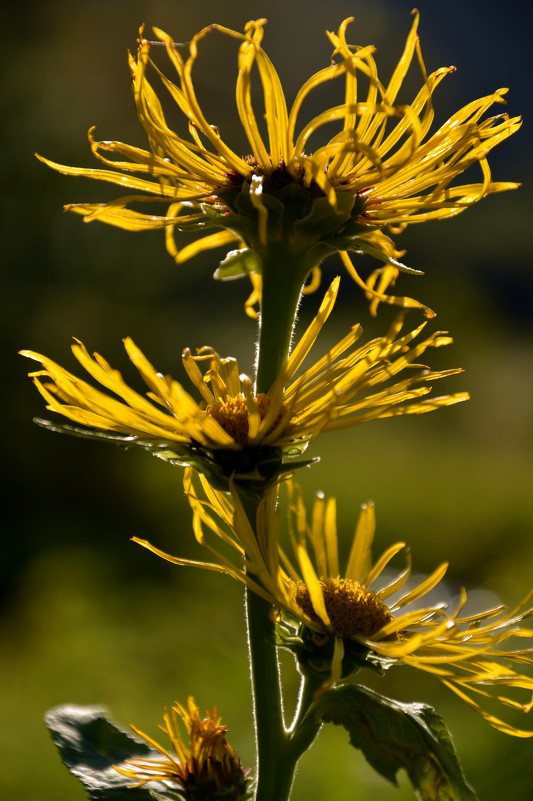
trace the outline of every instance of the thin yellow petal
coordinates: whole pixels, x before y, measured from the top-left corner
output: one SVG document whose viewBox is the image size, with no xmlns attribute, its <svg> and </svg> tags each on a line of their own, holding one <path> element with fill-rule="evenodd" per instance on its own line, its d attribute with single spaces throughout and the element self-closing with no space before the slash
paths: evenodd
<svg viewBox="0 0 533 801">
<path fill-rule="evenodd" d="M 363 504 L 360 512 L 354 536 L 346 570 L 346 578 L 361 584 L 367 584 L 371 557 L 371 548 L 375 531 L 375 511 L 373 503 Z"/>
<path fill-rule="evenodd" d="M 331 622 L 325 606 L 325 603 L 319 579 L 314 569 L 311 561 L 304 547 L 298 544 L 297 551 L 297 555 L 303 578 L 307 587 L 312 605 L 315 612 L 325 626 L 329 626 Z"/>
</svg>

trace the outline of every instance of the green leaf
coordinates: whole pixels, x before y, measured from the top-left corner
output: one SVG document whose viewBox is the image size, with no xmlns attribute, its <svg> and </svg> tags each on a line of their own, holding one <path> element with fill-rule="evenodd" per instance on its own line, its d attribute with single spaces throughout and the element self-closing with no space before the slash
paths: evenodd
<svg viewBox="0 0 533 801">
<path fill-rule="evenodd" d="M 466 780 L 459 762 L 450 734 L 443 721 L 431 707 L 419 703 L 405 704 L 392 700 L 361 686 L 350 685 L 336 688 L 324 693 L 310 708 L 307 718 L 315 722 L 331 722 L 344 727 L 349 732 L 351 745 L 360 750 L 373 768 L 392 783 L 397 785 L 397 773 L 402 768 L 406 771 L 420 801 L 476 801 L 477 796 Z"/>
<path fill-rule="evenodd" d="M 148 746 L 117 726 L 108 719 L 103 707 L 64 705 L 50 710 L 45 717 L 46 724 L 65 764 L 72 774 L 80 780 L 92 801 L 175 801 L 184 797 L 178 792 L 171 792 L 163 782 L 150 782 L 150 789 L 145 786 L 131 788 L 132 780 L 120 774 L 114 767 L 133 757 L 157 756 Z"/>
<path fill-rule="evenodd" d="M 225 281 L 237 279 L 250 273 L 261 273 L 261 265 L 255 253 L 251 250 L 246 248 L 229 251 L 226 256 L 220 263 L 213 276 L 215 280 Z"/>
</svg>

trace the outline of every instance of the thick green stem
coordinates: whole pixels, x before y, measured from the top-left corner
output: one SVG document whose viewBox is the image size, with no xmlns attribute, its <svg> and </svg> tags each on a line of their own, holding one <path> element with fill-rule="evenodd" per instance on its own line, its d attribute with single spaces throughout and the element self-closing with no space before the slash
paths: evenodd
<svg viewBox="0 0 533 801">
<path fill-rule="evenodd" d="M 256 744 L 257 751 L 256 772 L 256 790 L 255 801 L 286 801 L 289 797 L 295 765 L 288 765 L 285 756 L 287 737 L 283 722 L 283 710 L 278 662 L 273 627 L 270 617 L 271 605 L 249 590 L 246 590 L 246 604 L 250 665 L 253 695 Z"/>
<path fill-rule="evenodd" d="M 298 760 L 311 745 L 318 734 L 321 724 L 311 720 L 306 722 L 305 717 L 320 682 L 307 676 L 302 677 L 298 703 L 291 728 L 286 731 L 283 719 L 283 706 L 278 659 L 274 638 L 274 627 L 270 617 L 271 605 L 247 589 L 246 594 L 246 605 L 251 676 L 252 681 L 257 755 L 256 770 L 256 790 L 255 801 L 288 801 Z"/>
<path fill-rule="evenodd" d="M 246 589 L 246 612 L 257 753 L 255 801 L 288 801 L 297 761 L 303 750 L 298 750 L 298 744 L 291 744 L 291 733 L 285 729 L 283 717 L 283 703 L 274 627 L 271 615 L 272 605 Z M 267 392 L 285 364 L 290 352 L 291 340 L 302 287 L 308 270 L 290 252 L 284 241 L 261 249 L 262 277 L 262 297 L 256 375 L 256 392 Z M 258 501 L 243 495 L 242 500 L 252 528 L 256 531 Z M 308 700 L 300 697 L 299 715 L 303 713 L 301 703 Z"/>
<path fill-rule="evenodd" d="M 305 266 L 297 261 L 285 245 L 272 244 L 261 253 L 262 271 L 262 294 L 256 376 L 256 392 L 267 392 L 288 358 L 294 326 L 302 288 L 307 272 Z"/>
<path fill-rule="evenodd" d="M 291 759 L 292 764 L 288 764 L 286 758 L 288 735 L 285 729 L 283 717 L 283 705 L 278 658 L 275 640 L 275 630 L 271 615 L 272 605 L 248 589 L 246 589 L 245 601 L 251 678 L 257 755 L 256 766 L 256 790 L 255 801 L 284 801 L 288 799 L 293 778 L 296 761 Z M 244 495 L 242 500 L 251 525 L 255 532 L 258 503 Z"/>
<path fill-rule="evenodd" d="M 285 729 L 283 717 L 283 705 L 279 666 L 275 641 L 274 624 L 271 617 L 272 605 L 248 589 L 245 598 L 251 680 L 252 684 L 256 747 L 256 788 L 255 801 L 288 801 L 298 759 L 310 747 L 321 726 L 313 722 L 303 722 L 318 684 L 307 677 L 303 677 L 296 713 L 290 730 Z"/>
</svg>

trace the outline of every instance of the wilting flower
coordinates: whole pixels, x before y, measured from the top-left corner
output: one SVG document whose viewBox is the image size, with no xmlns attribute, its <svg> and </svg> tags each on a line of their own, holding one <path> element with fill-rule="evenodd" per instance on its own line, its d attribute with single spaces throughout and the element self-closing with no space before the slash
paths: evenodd
<svg viewBox="0 0 533 801">
<path fill-rule="evenodd" d="M 467 104 L 432 134 L 433 113 L 432 97 L 437 86 L 454 68 L 441 68 L 427 75 L 417 35 L 417 12 L 401 57 L 388 83 L 380 81 L 372 47 L 351 45 L 347 40 L 348 17 L 329 38 L 334 47 L 332 63 L 311 76 L 302 86 L 289 110 L 279 75 L 261 45 L 266 19 L 250 21 L 242 34 L 219 25 L 208 26 L 192 37 L 186 58 L 169 35 L 156 28 L 154 34 L 163 45 L 176 74 L 173 81 L 154 64 L 150 54 L 153 43 L 141 37 L 137 57 L 129 57 L 137 115 L 149 139 L 149 150 L 114 141 L 96 141 L 90 131 L 91 150 L 106 168 L 95 169 L 70 167 L 41 159 L 60 172 L 114 183 L 134 193 L 103 203 L 77 203 L 66 207 L 88 221 L 97 220 L 129 230 L 165 229 L 168 250 L 179 263 L 209 248 L 232 245 L 238 247 L 222 265 L 219 278 L 248 273 L 258 277 L 272 242 L 285 243 L 296 269 L 303 268 L 302 281 L 314 269 L 313 285 L 318 285 L 318 265 L 327 253 L 342 251 L 349 271 L 360 280 L 345 251 L 366 251 L 389 265 L 377 288 L 375 276 L 365 289 L 378 301 L 397 274 L 399 253 L 382 228 L 389 225 L 394 234 L 408 223 L 451 217 L 488 194 L 517 187 L 513 182 L 493 182 L 487 158 L 489 151 L 520 128 L 520 119 L 502 115 L 481 119 L 493 104 L 504 103 L 505 88 Z M 238 74 L 235 89 L 236 111 L 248 142 L 248 155 L 236 151 L 223 135 L 223 121 L 214 125 L 206 118 L 196 94 L 193 73 L 200 41 L 212 30 L 239 41 Z M 328 109 L 302 123 L 300 110 L 312 92 L 337 79 L 343 83 L 343 102 Z M 189 138 L 177 133 L 167 121 L 161 100 L 147 77 L 150 69 L 165 93 L 175 103 L 188 124 Z M 422 84 L 410 103 L 398 103 L 398 95 L 413 60 L 419 64 Z M 214 228 L 221 229 L 177 250 L 174 230 L 202 232 Z M 454 180 L 475 163 L 481 168 L 482 182 L 457 185 Z M 255 69 L 260 79 L 264 108 L 254 110 L 252 84 Z M 133 210 L 132 205 L 148 201 L 164 206 L 161 214 Z M 254 280 L 255 298 L 260 291 L 260 280 Z M 311 152 L 309 142 L 323 139 Z M 331 136 L 331 124 L 337 124 L 337 131 Z"/>
<path fill-rule="evenodd" d="M 103 391 L 76 377 L 48 358 L 30 351 L 21 352 L 42 364 L 43 369 L 30 374 L 47 403 L 47 408 L 91 430 L 118 432 L 128 438 L 127 443 L 147 446 L 163 458 L 175 458 L 182 448 L 212 453 L 225 452 L 229 455 L 269 448 L 283 449 L 288 454 L 299 452 L 322 431 L 351 427 L 374 419 L 429 411 L 467 399 L 466 393 L 427 398 L 433 381 L 456 373 L 461 370 L 432 371 L 414 362 L 428 347 L 440 347 L 453 341 L 440 331 L 414 344 L 425 324 L 401 336 L 402 319 L 398 319 L 387 334 L 358 347 L 356 343 L 361 334 L 361 326 L 356 326 L 324 356 L 302 372 L 301 368 L 334 306 L 339 283 L 337 277 L 327 292 L 316 316 L 294 348 L 285 367 L 267 393 L 255 394 L 252 380 L 240 373 L 235 358 L 222 359 L 211 348 L 202 348 L 196 357 L 185 349 L 182 362 L 201 399 L 197 401 L 175 380 L 158 372 L 129 338 L 124 341 L 126 351 L 150 390 L 147 397 L 131 389 L 122 378 L 99 354 L 91 356 L 80 342 L 73 344 L 74 355 L 91 376 L 109 392 Z M 232 461 L 229 475 L 237 470 L 236 462 Z"/>
<path fill-rule="evenodd" d="M 290 500 L 290 537 L 293 559 L 280 545 L 280 523 L 274 487 L 259 507 L 256 521 L 250 522 L 236 491 L 230 495 L 215 490 L 200 476 L 198 488 L 190 469 L 184 477 L 184 486 L 193 510 L 195 538 L 212 553 L 213 563 L 193 562 L 175 557 L 142 540 L 135 540 L 161 557 L 176 564 L 198 566 L 231 575 L 272 604 L 277 613 L 282 644 L 294 651 L 303 669 L 315 671 L 327 687 L 363 666 L 382 671 L 398 663 L 431 673 L 494 726 L 504 732 L 525 738 L 533 735 L 499 719 L 476 702 L 475 698 L 487 698 L 526 713 L 533 709 L 533 695 L 524 703 L 514 699 L 513 689 L 533 691 L 533 678 L 520 672 L 522 666 L 533 666 L 533 649 L 511 649 L 502 644 L 512 639 L 533 638 L 533 629 L 521 627 L 521 622 L 533 613 L 532 592 L 511 612 L 502 605 L 476 614 L 463 614 L 468 595 L 463 589 L 455 605 L 423 600 L 444 578 L 448 565 L 442 563 L 430 576 L 412 585 L 409 551 L 404 542 L 393 543 L 374 563 L 370 556 L 375 527 L 375 515 L 372 503 L 362 507 L 345 569 L 341 570 L 338 552 L 335 501 L 318 494 L 309 520 L 299 488 L 288 481 Z M 392 559 L 402 552 L 406 554 L 406 567 L 393 577 L 386 571 Z M 226 545 L 215 547 L 209 541 L 209 533 Z"/>
<path fill-rule="evenodd" d="M 152 738 L 132 725 L 133 731 L 144 740 L 157 753 L 152 756 L 128 759 L 120 766 L 115 766 L 116 770 L 135 781 L 132 787 L 143 785 L 148 782 L 165 780 L 178 785 L 187 801 L 227 801 L 240 801 L 246 798 L 249 783 L 243 770 L 238 756 L 226 741 L 227 727 L 222 724 L 216 709 L 202 717 L 193 699 L 188 698 L 188 709 L 177 703 L 164 714 L 164 725 L 160 727 L 170 741 L 170 749 L 163 747 Z M 180 730 L 180 724 L 186 729 L 187 737 L 185 741 Z"/>
</svg>

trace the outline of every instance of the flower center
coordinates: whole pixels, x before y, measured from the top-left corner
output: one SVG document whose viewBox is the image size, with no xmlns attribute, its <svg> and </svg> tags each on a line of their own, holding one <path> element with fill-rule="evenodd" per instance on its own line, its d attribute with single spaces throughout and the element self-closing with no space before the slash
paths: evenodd
<svg viewBox="0 0 533 801">
<path fill-rule="evenodd" d="M 206 408 L 206 412 L 218 422 L 225 432 L 229 434 L 238 446 L 243 448 L 249 445 L 249 410 L 248 403 L 244 395 L 240 394 L 222 401 L 217 400 Z M 255 397 L 255 404 L 261 420 L 265 418 L 271 400 L 268 395 L 261 393 Z M 283 404 L 280 412 L 265 435 L 269 433 L 276 427 L 285 410 Z"/>
<path fill-rule="evenodd" d="M 348 579 L 336 578 L 320 578 L 320 584 L 324 598 L 325 606 L 335 633 L 344 638 L 357 635 L 365 637 L 373 637 L 382 627 L 394 618 L 388 608 L 373 591 L 366 589 L 357 582 Z M 303 612 L 316 622 L 320 622 L 320 618 L 314 610 L 307 585 L 302 580 L 296 583 L 296 602 Z"/>
<path fill-rule="evenodd" d="M 324 196 L 324 193 L 313 179 L 306 181 L 306 171 L 302 165 L 294 164 L 288 165 L 281 161 L 278 165 L 273 165 L 266 175 L 264 170 L 254 155 L 247 155 L 242 157 L 247 165 L 251 167 L 255 175 L 263 177 L 263 190 L 268 194 L 278 196 L 281 201 L 292 201 L 299 200 L 300 204 L 304 202 L 308 204 L 311 199 Z M 226 174 L 228 184 L 220 188 L 217 194 L 230 203 L 232 190 L 239 190 L 249 180 L 233 170 Z M 300 187 L 299 191 L 294 187 Z"/>
</svg>

